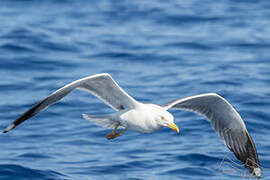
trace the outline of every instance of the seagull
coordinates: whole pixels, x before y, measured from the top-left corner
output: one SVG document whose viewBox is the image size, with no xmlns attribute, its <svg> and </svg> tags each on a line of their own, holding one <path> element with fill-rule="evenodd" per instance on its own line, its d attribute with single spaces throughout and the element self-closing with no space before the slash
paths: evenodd
<svg viewBox="0 0 270 180">
<path fill-rule="evenodd" d="M 146 103 L 138 102 L 124 91 L 108 73 L 102 73 L 83 78 L 70 83 L 54 92 L 21 115 L 2 132 L 6 133 L 20 124 L 61 99 L 75 89 L 79 89 L 87 91 L 101 100 L 117 112 L 111 114 L 95 116 L 91 115 L 83 114 L 83 117 L 99 126 L 113 130 L 105 136 L 109 140 L 120 136 L 129 129 L 135 131 L 142 133 L 152 133 L 163 127 L 167 127 L 172 129 L 178 133 L 180 128 L 174 123 L 174 116 L 167 110 L 171 109 L 184 110 L 195 112 L 204 116 L 209 120 L 214 130 L 217 132 L 224 143 L 243 164 L 254 177 L 261 178 L 261 173 L 260 164 L 254 143 L 246 127 L 244 122 L 238 113 L 229 102 L 219 95 L 215 93 L 211 93 L 201 94 L 173 100 L 163 105 L 158 105 L 150 103 Z M 123 129 L 120 131 L 117 129 Z"/>
</svg>

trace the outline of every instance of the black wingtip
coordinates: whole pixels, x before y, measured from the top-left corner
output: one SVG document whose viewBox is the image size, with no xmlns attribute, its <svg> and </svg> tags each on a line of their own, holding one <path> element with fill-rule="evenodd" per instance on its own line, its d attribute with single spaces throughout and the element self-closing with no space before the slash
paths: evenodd
<svg viewBox="0 0 270 180">
<path fill-rule="evenodd" d="M 15 124 L 13 123 L 9 125 L 3 132 L 4 133 L 6 133 L 15 127 Z"/>
<path fill-rule="evenodd" d="M 3 133 L 7 133 L 8 131 L 9 130 L 4 130 Z"/>
<path fill-rule="evenodd" d="M 247 138 L 247 141 L 244 149 L 246 150 L 244 152 L 240 152 L 234 151 L 232 150 L 239 161 L 240 160 L 243 164 L 248 170 L 251 174 L 257 178 L 260 178 L 261 176 L 260 162 L 259 161 L 258 156 L 255 145 L 248 131 L 246 131 L 245 134 Z"/>
</svg>

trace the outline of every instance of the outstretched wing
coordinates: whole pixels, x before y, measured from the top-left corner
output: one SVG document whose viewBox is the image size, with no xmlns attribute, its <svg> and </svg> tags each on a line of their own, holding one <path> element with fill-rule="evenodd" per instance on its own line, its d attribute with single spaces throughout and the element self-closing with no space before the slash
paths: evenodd
<svg viewBox="0 0 270 180">
<path fill-rule="evenodd" d="M 244 165 L 249 171 L 251 173 L 257 177 L 261 177 L 260 165 L 258 157 L 254 143 L 242 119 L 235 109 L 225 99 L 218 95 L 214 93 L 207 93 L 209 94 L 204 94 L 187 97 L 174 100 L 162 106 L 166 109 L 172 108 L 175 109 L 181 109 L 196 112 L 205 116 L 211 121 L 211 125 L 224 141 L 227 146 Z"/>
<path fill-rule="evenodd" d="M 30 118 L 42 110 L 46 108 L 60 100 L 74 89 L 76 88 L 88 91 L 89 92 L 100 99 L 105 103 L 111 107 L 116 110 L 120 110 L 132 108 L 136 107 L 138 102 L 135 100 L 124 91 L 119 86 L 112 78 L 108 73 L 102 73 L 104 74 L 99 74 L 91 76 L 86 77 L 73 82 L 61 88 L 54 92 L 43 100 L 38 103 L 31 108 L 19 117 L 3 131 L 5 133 L 14 128 L 26 120 Z"/>
</svg>

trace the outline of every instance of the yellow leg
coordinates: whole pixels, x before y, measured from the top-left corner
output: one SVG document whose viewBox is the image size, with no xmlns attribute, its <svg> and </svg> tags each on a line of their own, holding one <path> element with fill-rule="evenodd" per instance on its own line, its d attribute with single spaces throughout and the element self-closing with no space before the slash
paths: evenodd
<svg viewBox="0 0 270 180">
<path fill-rule="evenodd" d="M 122 130 L 124 131 L 116 132 L 116 131 L 119 126 L 120 126 L 120 122 L 117 122 L 116 126 L 114 128 L 111 133 L 107 134 L 106 137 L 109 141 L 110 140 L 122 135 L 123 133 L 127 131 L 127 129 Z"/>
</svg>

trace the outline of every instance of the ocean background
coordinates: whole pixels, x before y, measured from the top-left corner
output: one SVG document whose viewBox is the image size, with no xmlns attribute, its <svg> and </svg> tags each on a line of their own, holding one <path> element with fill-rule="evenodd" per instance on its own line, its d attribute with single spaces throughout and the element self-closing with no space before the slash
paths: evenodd
<svg viewBox="0 0 270 180">
<path fill-rule="evenodd" d="M 70 82 L 86 76 L 104 72 L 110 73 L 123 89 L 139 101 L 163 104 L 175 98 L 210 92 L 215 92 L 226 98 L 241 115 L 256 145 L 263 172 L 263 179 L 270 179 L 270 68 L 270 0 L 223 0 L 219 1 L 205 0 L 150 0 L 144 1 L 120 0 L 116 1 L 102 0 L 85 1 L 81 0 L 0 0 L 0 129 L 2 130 L 26 110 L 54 91 Z M 90 94 L 75 90 L 61 101 L 21 125 L 7 134 L 0 134 L 0 179 L 80 180 L 105 179 L 121 180 L 132 179 L 165 179 L 241 179 L 249 175 L 223 143 L 204 118 L 191 112 L 171 111 L 180 130 L 180 135 L 166 127 L 153 134 L 141 134 L 131 131 L 109 142 L 104 136 L 111 131 L 90 123 L 82 118 L 81 113 L 96 114 L 112 113 L 112 109 Z"/>
</svg>

